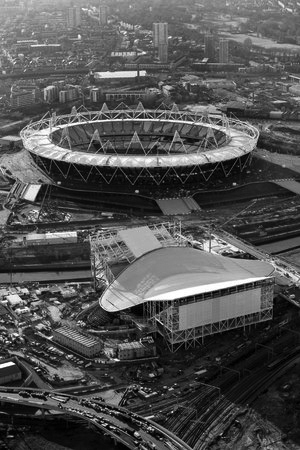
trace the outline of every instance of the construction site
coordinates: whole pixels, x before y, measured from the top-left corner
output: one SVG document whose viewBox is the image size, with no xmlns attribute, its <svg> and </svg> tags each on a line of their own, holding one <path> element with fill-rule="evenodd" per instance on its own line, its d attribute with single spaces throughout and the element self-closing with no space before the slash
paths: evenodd
<svg viewBox="0 0 300 450">
<path fill-rule="evenodd" d="M 265 149 L 270 151 L 288 155 L 294 155 L 299 156 L 300 149 L 298 144 L 298 140 L 300 132 L 300 127 L 298 123 L 292 123 L 278 122 L 280 123 L 271 124 L 261 131 L 259 140 L 258 145 Z"/>
<path fill-rule="evenodd" d="M 62 192 L 33 164 L 18 154 L 4 154 L 2 189 L 0 273 L 2 312 L 2 358 L 15 358 L 22 371 L 21 389 L 53 389 L 82 398 L 95 398 L 154 421 L 195 449 L 270 448 L 278 450 L 299 448 L 298 424 L 299 338 L 297 331 L 300 301 L 299 252 L 300 194 L 298 178 L 297 153 L 280 154 L 258 148 L 253 152 L 251 165 L 242 173 L 236 173 L 220 182 L 219 178 L 209 179 L 206 188 L 187 193 L 188 197 L 152 199 L 132 196 L 124 202 L 111 196 L 92 206 L 62 196 Z M 85 341 L 99 352 L 91 356 L 74 343 Z M 12 173 L 16 170 L 18 182 L 13 182 Z M 7 448 L 11 448 L 8 438 L 4 437 Z"/>
</svg>

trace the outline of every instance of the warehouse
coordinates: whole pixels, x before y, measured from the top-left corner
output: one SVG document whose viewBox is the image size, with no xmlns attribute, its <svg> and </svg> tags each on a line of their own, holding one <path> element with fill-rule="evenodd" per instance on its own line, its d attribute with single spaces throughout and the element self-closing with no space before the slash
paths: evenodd
<svg viewBox="0 0 300 450">
<path fill-rule="evenodd" d="M 77 231 L 69 231 L 67 232 L 57 232 L 35 233 L 31 233 L 23 237 L 16 240 L 16 242 L 21 242 L 24 246 L 47 245 L 66 244 L 70 244 L 77 243 Z"/>
<path fill-rule="evenodd" d="M 19 368 L 14 361 L 6 361 L 6 362 L 2 362 L 0 365 L 0 385 L 1 385 L 13 382 L 21 379 L 22 378 L 22 374 Z"/>
<path fill-rule="evenodd" d="M 134 342 L 127 342 L 118 344 L 118 358 L 121 360 L 130 360 L 140 358 L 144 358 L 151 357 L 156 355 L 156 349 L 154 345 L 145 345 L 141 342 L 137 341 L 132 341 Z"/>
<path fill-rule="evenodd" d="M 97 355 L 101 352 L 103 346 L 102 342 L 92 337 L 88 337 L 81 333 L 75 330 L 65 326 L 63 326 L 53 331 L 53 337 L 54 341 L 64 346 L 85 357 L 89 358 L 93 357 Z"/>
</svg>

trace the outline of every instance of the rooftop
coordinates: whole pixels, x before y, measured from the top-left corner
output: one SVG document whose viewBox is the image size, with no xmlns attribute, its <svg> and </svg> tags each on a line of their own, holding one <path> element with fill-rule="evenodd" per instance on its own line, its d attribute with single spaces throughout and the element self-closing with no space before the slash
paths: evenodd
<svg viewBox="0 0 300 450">
<path fill-rule="evenodd" d="M 0 365 L 0 371 L 1 377 L 5 377 L 17 374 L 21 374 L 21 372 L 18 366 L 12 361 L 7 361 L 1 364 Z"/>
<path fill-rule="evenodd" d="M 83 346 L 88 347 L 92 347 L 99 344 L 99 341 L 91 337 L 88 337 L 72 329 L 65 326 L 63 326 L 55 330 L 57 334 L 58 333 L 66 337 L 75 341 Z"/>
<path fill-rule="evenodd" d="M 24 128 L 21 132 L 24 147 L 30 152 L 42 157 L 66 163 L 95 166 L 122 167 L 126 168 L 177 167 L 204 165 L 210 163 L 217 163 L 241 157 L 252 152 L 256 145 L 259 134 L 255 127 L 232 119 L 226 120 L 218 115 L 197 114 L 196 112 L 180 111 L 174 105 L 172 110 L 149 110 L 139 106 L 135 110 L 126 108 L 110 110 L 104 104 L 101 111 L 76 113 L 76 115 L 58 116 L 54 119 L 43 119 Z M 135 127 L 126 141 L 126 146 L 113 145 L 117 127 L 121 128 L 125 125 Z M 180 136 L 172 127 L 180 126 L 188 129 L 192 128 L 197 134 L 197 144 L 193 145 L 189 152 L 189 141 L 193 136 Z M 167 148 L 162 150 L 161 154 L 157 154 L 155 143 L 162 135 L 167 136 L 168 132 L 162 130 L 162 126 L 172 128 L 172 132 L 168 135 Z M 73 132 L 85 134 L 84 142 L 80 148 L 77 136 L 71 149 L 64 143 L 73 139 Z M 100 139 L 99 129 L 110 130 L 112 137 L 104 143 Z M 101 152 L 93 153 L 88 152 L 94 140 L 99 142 Z M 134 133 L 136 127 L 146 129 L 153 123 L 156 131 L 149 130 L 141 133 Z M 147 145 L 140 140 L 139 134 L 147 137 Z M 88 140 L 84 131 L 88 126 L 91 130 Z M 120 140 L 124 143 L 124 132 L 119 133 Z M 176 152 L 169 152 L 176 145 L 180 147 Z M 112 147 L 114 150 L 105 150 Z M 183 143 L 182 138 L 188 143 Z M 127 154 L 130 147 L 131 153 Z"/>
<path fill-rule="evenodd" d="M 270 276 L 274 272 L 274 268 L 266 262 L 253 260 L 245 260 L 229 258 L 186 247 L 163 247 L 149 252 L 137 259 L 120 274 L 116 279 L 106 290 L 100 298 L 100 304 L 103 309 L 110 312 L 123 310 L 143 303 L 147 301 L 169 301 L 194 295 L 214 291 L 261 280 Z"/>
<path fill-rule="evenodd" d="M 106 80 L 125 78 L 123 79 L 130 78 L 134 78 L 138 76 L 146 77 L 146 71 L 144 70 L 140 70 L 138 74 L 138 71 L 124 71 L 108 72 L 110 71 L 104 72 L 95 72 L 94 75 L 96 79 L 108 79 Z"/>
</svg>

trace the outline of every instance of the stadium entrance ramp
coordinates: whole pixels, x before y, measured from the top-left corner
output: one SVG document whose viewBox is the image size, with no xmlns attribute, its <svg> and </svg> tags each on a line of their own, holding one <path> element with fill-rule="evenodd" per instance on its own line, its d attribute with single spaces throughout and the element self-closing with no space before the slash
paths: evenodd
<svg viewBox="0 0 300 450">
<path fill-rule="evenodd" d="M 176 198 L 160 199 L 156 200 L 157 203 L 164 215 L 178 215 L 189 214 L 195 211 L 200 211 L 201 209 L 196 201 L 191 197 L 186 197 L 184 198 Z"/>
<path fill-rule="evenodd" d="M 300 194 L 300 184 L 298 181 L 294 180 L 290 180 L 286 179 L 288 180 L 278 180 L 274 181 L 274 183 L 294 193 L 298 195 Z"/>
</svg>

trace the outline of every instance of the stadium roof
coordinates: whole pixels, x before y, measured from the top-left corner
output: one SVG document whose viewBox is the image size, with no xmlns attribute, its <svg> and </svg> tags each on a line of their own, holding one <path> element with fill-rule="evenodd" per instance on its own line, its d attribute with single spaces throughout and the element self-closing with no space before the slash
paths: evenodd
<svg viewBox="0 0 300 450">
<path fill-rule="evenodd" d="M 100 304 L 103 309 L 110 312 L 120 311 L 143 303 L 147 301 L 166 301 L 231 287 L 264 279 L 274 273 L 274 268 L 270 264 L 260 261 L 229 258 L 186 247 L 165 247 L 151 251 L 137 259 L 120 274 L 117 278 L 106 290 L 100 299 Z"/>
<path fill-rule="evenodd" d="M 89 154 L 84 152 L 71 150 L 55 144 L 51 141 L 50 133 L 50 129 L 44 129 L 35 133 L 26 144 L 26 148 L 35 153 L 46 158 L 72 163 L 91 165 L 131 167 L 141 166 L 142 167 L 157 167 L 182 166 L 212 163 L 223 161 L 240 157 L 250 152 L 255 148 L 256 142 L 249 136 L 245 133 L 232 129 L 230 131 L 230 143 L 216 149 L 211 149 L 200 153 L 172 155 L 128 155 L 118 154 L 114 155 L 110 154 Z M 60 129 L 57 127 L 52 129 L 52 132 Z M 67 125 L 63 125 L 59 128 L 67 128 Z M 221 129 L 221 127 L 215 126 L 215 129 Z M 94 122 L 89 121 L 90 124 Z"/>
<path fill-rule="evenodd" d="M 256 146 L 258 136 L 258 132 L 255 128 L 248 124 L 232 120 L 228 121 L 229 128 L 225 129 L 223 124 L 209 123 L 206 116 L 201 117 L 196 113 L 184 111 L 178 112 L 155 110 L 125 110 L 104 111 L 77 114 L 57 117 L 52 125 L 48 119 L 29 125 L 21 131 L 21 136 L 26 150 L 45 158 L 66 163 L 90 166 L 97 166 L 131 168 L 174 167 L 193 166 L 217 163 L 241 157 L 253 151 Z M 60 132 L 63 140 L 68 141 L 68 128 L 79 126 L 92 126 L 96 124 L 109 121 L 130 122 L 136 123 L 141 122 L 163 121 L 170 123 L 192 125 L 207 128 L 207 133 L 221 132 L 227 135 L 228 142 L 218 147 L 187 154 L 183 151 L 177 154 L 158 155 L 154 154 L 119 154 L 116 148 L 116 154 L 104 153 L 89 153 L 85 151 L 80 151 L 62 146 L 53 142 L 52 135 L 56 132 Z M 220 116 L 216 115 L 215 120 L 220 122 Z"/>
</svg>

